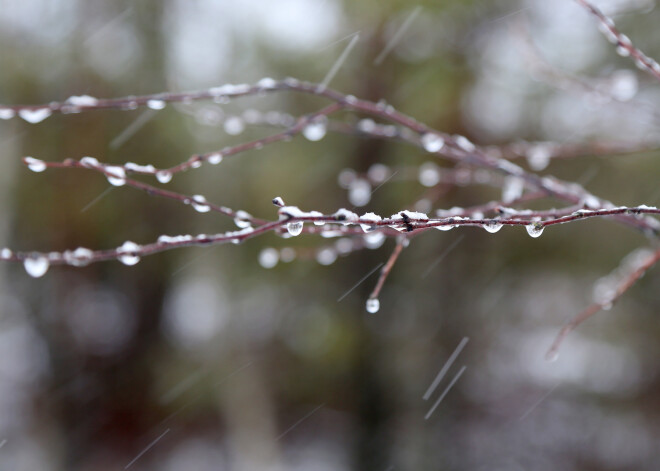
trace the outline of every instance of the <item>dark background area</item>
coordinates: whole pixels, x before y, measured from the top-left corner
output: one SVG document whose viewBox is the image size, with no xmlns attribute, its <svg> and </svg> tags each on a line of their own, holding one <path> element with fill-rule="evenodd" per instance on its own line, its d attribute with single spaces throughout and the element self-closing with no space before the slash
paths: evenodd
<svg viewBox="0 0 660 471">
<path fill-rule="evenodd" d="M 568 337 L 555 363 L 543 358 L 560 326 L 592 301 L 595 282 L 612 272 L 627 254 L 657 242 L 611 220 L 591 220 L 548 228 L 539 239 L 531 239 L 523 228 L 506 227 L 496 234 L 470 227 L 419 235 L 403 252 L 380 296 L 381 310 L 373 316 L 363 309 L 377 275 L 345 293 L 392 253 L 394 242 L 339 257 L 328 267 L 314 261 L 314 251 L 337 241 L 307 235 L 287 240 L 270 233 L 237 245 L 183 249 L 146 257 L 133 268 L 109 261 L 82 268 L 54 267 L 42 278 L 32 279 L 20 265 L 0 264 L 0 469 L 22 470 L 188 469 L 195 470 L 646 470 L 657 469 L 660 410 L 658 269 L 652 270 L 610 310 L 601 312 Z M 612 94 L 658 107 L 660 86 L 617 53 L 598 32 L 596 21 L 570 0 L 432 1 L 321 0 L 163 1 L 1 0 L 0 5 L 0 104 L 45 103 L 75 95 L 110 97 L 208 88 L 226 83 L 255 83 L 264 76 L 321 82 L 356 32 L 360 38 L 330 85 L 339 91 L 375 101 L 382 100 L 440 131 L 463 134 L 481 146 L 536 139 L 575 143 L 606 139 L 657 147 L 658 119 L 637 104 L 605 99 Z M 305 114 L 328 103 L 316 97 L 280 93 L 231 101 L 169 105 L 163 110 L 112 110 L 53 116 L 35 125 L 16 118 L 0 122 L 0 244 L 19 251 L 117 247 L 127 240 L 148 244 L 162 234 L 213 233 L 236 229 L 232 220 L 122 187 L 112 189 L 100 174 L 74 169 L 33 173 L 20 164 L 24 155 L 52 161 L 93 156 L 104 162 L 173 165 L 191 156 L 276 132 L 265 126 L 249 126 L 237 136 L 226 132 L 224 125 L 252 110 Z M 166 187 L 271 220 L 277 217 L 270 199 L 279 195 L 289 204 L 326 213 L 354 206 L 336 178 L 345 168 L 364 173 L 377 163 L 414 178 L 394 178 L 378 189 L 360 211 L 387 215 L 411 208 L 429 190 L 417 181 L 416 170 L 433 157 L 410 145 L 331 133 L 317 143 L 299 137 L 176 176 Z M 538 173 L 578 182 L 597 195 L 621 205 L 659 204 L 657 152 L 556 160 Z M 660 57 L 659 17 L 653 1 L 598 2 L 645 53 Z M 442 186 L 431 210 L 484 203 L 501 198 L 501 189 L 482 185 Z M 538 72 L 526 55 L 520 24 L 548 63 L 570 76 L 584 76 L 601 94 L 570 86 Z M 260 265 L 259 254 L 267 247 L 296 249 L 296 259 L 267 270 Z M 470 339 L 430 401 L 421 397 L 464 336 Z M 463 364 L 467 369 L 429 419 L 424 416 Z M 381 63 L 374 62 L 411 14 L 412 24 Z"/>
</svg>

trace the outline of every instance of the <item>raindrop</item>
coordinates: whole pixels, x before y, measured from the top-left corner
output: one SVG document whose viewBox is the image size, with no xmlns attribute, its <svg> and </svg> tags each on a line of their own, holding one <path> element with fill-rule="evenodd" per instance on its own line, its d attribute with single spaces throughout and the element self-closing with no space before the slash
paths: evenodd
<svg viewBox="0 0 660 471">
<path fill-rule="evenodd" d="M 334 249 L 329 248 L 325 248 L 321 250 L 316 254 L 316 259 L 319 264 L 324 265 L 330 265 L 335 262 L 337 258 L 337 254 Z"/>
<path fill-rule="evenodd" d="M 369 298 L 366 302 L 366 311 L 372 314 L 376 313 L 379 311 L 380 305 L 379 300 L 376 298 Z"/>
<path fill-rule="evenodd" d="M 544 230 L 544 226 L 540 223 L 533 223 L 535 224 L 530 224 L 526 226 L 526 229 L 528 233 L 531 237 L 536 238 L 540 237 Z"/>
<path fill-rule="evenodd" d="M 48 260 L 45 256 L 39 255 L 40 256 L 31 257 L 24 259 L 24 267 L 27 273 L 34 278 L 38 278 L 44 275 L 48 271 L 50 264 Z"/>
<path fill-rule="evenodd" d="M 614 98 L 620 101 L 629 101 L 638 93 L 638 80 L 636 75 L 633 71 L 624 69 L 613 72 L 611 79 L 611 93 Z"/>
<path fill-rule="evenodd" d="M 455 136 L 455 141 L 458 146 L 463 150 L 467 152 L 473 152 L 476 148 L 474 144 L 465 137 L 463 136 L 457 135 L 459 136 Z"/>
<path fill-rule="evenodd" d="M 269 247 L 262 250 L 259 255 L 259 262 L 262 267 L 268 269 L 272 268 L 276 266 L 279 260 L 279 252 L 273 248 Z"/>
<path fill-rule="evenodd" d="M 33 124 L 39 123 L 49 117 L 53 112 L 48 108 L 41 108 L 39 109 L 23 109 L 18 112 L 19 116 L 26 121 Z"/>
<path fill-rule="evenodd" d="M 152 99 L 153 100 L 148 100 L 146 103 L 147 107 L 153 110 L 161 110 L 165 108 L 166 104 L 166 102 L 162 100 Z"/>
<path fill-rule="evenodd" d="M 106 177 L 109 183 L 114 186 L 123 186 L 126 182 L 126 173 L 124 167 L 114 166 L 106 166 L 104 170 L 110 174 L 106 174 Z"/>
<path fill-rule="evenodd" d="M 126 265 L 131 266 L 136 264 L 140 261 L 140 257 L 136 254 L 140 249 L 139 245 L 135 243 L 130 241 L 126 241 L 122 246 L 118 248 L 118 260 L 122 263 Z"/>
<path fill-rule="evenodd" d="M 325 121 L 317 121 L 309 124 L 304 128 L 302 132 L 305 138 L 311 141 L 318 141 L 322 139 L 326 134 L 327 130 Z"/>
<path fill-rule="evenodd" d="M 440 179 L 440 172 L 439 168 L 436 164 L 431 162 L 426 163 L 422 164 L 419 170 L 419 176 L 418 174 L 419 181 L 422 185 L 428 187 L 432 187 L 439 183 Z"/>
<path fill-rule="evenodd" d="M 372 232 L 364 236 L 365 246 L 370 249 L 376 249 L 382 246 L 386 238 L 386 236 L 382 232 L 378 231 L 376 232 Z"/>
<path fill-rule="evenodd" d="M 303 222 L 299 221 L 294 221 L 296 222 L 291 222 L 286 225 L 288 233 L 293 236 L 297 236 L 301 234 L 303 229 Z"/>
<path fill-rule="evenodd" d="M 71 253 L 71 257 L 66 261 L 71 265 L 75 266 L 80 267 L 88 265 L 93 257 L 93 253 L 89 248 L 79 247 L 72 252 Z"/>
<path fill-rule="evenodd" d="M 245 229 L 251 226 L 251 221 L 252 215 L 243 210 L 239 210 L 236 214 L 236 218 L 234 220 L 234 224 L 241 229 Z"/>
<path fill-rule="evenodd" d="M 9 108 L 0 108 L 0 119 L 8 120 L 9 119 L 13 118 L 16 114 L 14 110 Z"/>
<path fill-rule="evenodd" d="M 371 184 L 367 180 L 359 178 L 353 181 L 349 186 L 348 191 L 349 191 L 348 196 L 349 201 L 355 206 L 360 207 L 364 206 L 370 202 L 372 189 L 371 188 Z"/>
<path fill-rule="evenodd" d="M 240 134 L 244 131 L 245 127 L 244 123 L 242 119 L 236 116 L 230 116 L 225 120 L 224 125 L 224 129 L 226 133 L 232 135 L 236 135 Z"/>
<path fill-rule="evenodd" d="M 272 89 L 276 87 L 277 83 L 274 79 L 268 77 L 264 78 L 263 78 L 257 82 L 257 86 L 264 89 Z"/>
<path fill-rule="evenodd" d="M 536 171 L 540 171 L 544 169 L 548 166 L 551 157 L 552 151 L 551 145 L 547 143 L 541 143 L 531 147 L 528 151 L 526 155 L 528 163 L 531 169 Z"/>
<path fill-rule="evenodd" d="M 275 206 L 280 207 L 284 207 L 285 205 L 285 204 L 282 198 L 278 196 L 278 197 L 273 198 L 272 202 Z"/>
<path fill-rule="evenodd" d="M 524 180 L 518 177 L 509 176 L 505 178 L 502 188 L 502 203 L 510 203 L 515 200 L 521 197 L 523 193 L 524 189 Z"/>
<path fill-rule="evenodd" d="M 86 156 L 80 159 L 80 163 L 85 167 L 89 168 L 93 168 L 99 166 L 99 163 L 97 159 L 93 157 L 89 156 Z"/>
<path fill-rule="evenodd" d="M 502 224 L 494 221 L 490 221 L 482 226 L 487 232 L 491 233 L 495 233 L 499 231 L 502 227 Z"/>
<path fill-rule="evenodd" d="M 424 149 L 428 152 L 434 153 L 440 151 L 444 146 L 444 139 L 440 135 L 432 133 L 425 133 L 421 138 L 421 142 Z"/>
<path fill-rule="evenodd" d="M 368 177 L 372 182 L 377 183 L 381 183 L 385 181 L 390 175 L 390 168 L 383 164 L 377 163 L 370 166 L 367 173 Z"/>
<path fill-rule="evenodd" d="M 170 182 L 172 180 L 173 174 L 168 171 L 162 170 L 157 172 L 156 172 L 155 176 L 158 181 L 163 184 Z"/>
<path fill-rule="evenodd" d="M 308 213 L 310 214 L 309 215 L 313 217 L 322 217 L 324 216 L 323 213 L 322 213 L 318 211 L 312 211 Z M 325 221 L 321 220 L 317 220 L 313 221 L 314 225 L 319 226 L 323 226 L 327 223 Z"/>
<path fill-rule="evenodd" d="M 212 165 L 216 165 L 222 162 L 223 158 L 222 154 L 220 153 L 211 153 L 213 154 L 209 154 L 206 158 L 207 162 Z"/>
<path fill-rule="evenodd" d="M 211 207 L 210 206 L 207 202 L 204 196 L 200 195 L 193 195 L 193 200 L 191 204 L 193 208 L 197 211 L 201 213 L 204 213 L 210 211 Z"/>
<path fill-rule="evenodd" d="M 25 164 L 27 164 L 28 169 L 29 169 L 34 172 L 43 172 L 47 167 L 44 161 L 31 157 L 25 157 L 24 160 Z"/>
<path fill-rule="evenodd" d="M 447 225 L 442 225 L 434 226 L 437 230 L 444 231 L 448 231 L 452 229 L 457 226 L 450 224 L 445 224 Z M 449 222 L 452 222 L 454 220 L 449 220 Z"/>
</svg>

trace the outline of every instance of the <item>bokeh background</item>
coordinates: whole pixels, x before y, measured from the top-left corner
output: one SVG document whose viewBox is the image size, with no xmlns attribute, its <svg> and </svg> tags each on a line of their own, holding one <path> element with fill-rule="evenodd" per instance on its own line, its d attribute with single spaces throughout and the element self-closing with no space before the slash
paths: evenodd
<svg viewBox="0 0 660 471">
<path fill-rule="evenodd" d="M 422 234 L 406 248 L 382 291 L 380 312 L 368 315 L 363 306 L 377 276 L 354 285 L 389 256 L 394 243 L 342 256 L 327 266 L 314 261 L 314 251 L 336 241 L 307 236 L 286 240 L 271 233 L 239 245 L 184 249 L 147 257 L 133 268 L 112 261 L 82 268 L 54 267 L 41 279 L 30 278 L 20 265 L 0 265 L 0 468 L 15 470 L 438 470 L 652 470 L 660 460 L 659 271 L 651 270 L 617 305 L 588 321 L 567 339 L 556 363 L 543 358 L 560 325 L 592 301 L 593 286 L 635 249 L 656 244 L 639 232 L 604 219 L 548 228 L 540 239 L 531 239 L 523 229 L 506 227 L 495 235 L 473 228 Z M 360 37 L 330 86 L 373 101 L 383 100 L 439 130 L 466 135 L 479 144 L 505 144 L 523 139 L 580 143 L 608 138 L 652 149 L 658 141 L 660 85 L 617 54 L 597 30 L 596 21 L 570 0 L 449 0 L 437 1 L 317 0 L 165 1 L 1 0 L 0 5 L 0 103 L 45 103 L 75 95 L 109 97 L 206 88 L 227 83 L 253 83 L 265 76 L 322 81 L 353 36 Z M 172 165 L 194 155 L 275 132 L 266 126 L 239 125 L 257 112 L 278 111 L 298 115 L 318 109 L 324 100 L 283 93 L 220 104 L 208 102 L 169 106 L 163 110 L 103 111 L 53 117 L 34 125 L 16 118 L 0 122 L 0 245 L 23 251 L 115 247 L 128 240 L 146 244 L 162 234 L 214 233 L 233 229 L 233 221 L 122 187 L 112 189 L 101 175 L 79 170 L 28 171 L 19 161 L 25 155 L 54 161 L 91 155 L 104 162 Z M 317 143 L 300 137 L 175 177 L 168 187 L 265 218 L 276 218 L 275 195 L 303 209 L 330 212 L 355 206 L 336 178 L 346 168 L 362 173 L 379 163 L 414 178 L 389 180 L 360 211 L 386 215 L 412 207 L 429 190 L 416 180 L 416 169 L 431 160 L 428 154 L 407 145 L 331 133 Z M 616 204 L 659 204 L 656 151 L 557 160 L 538 172 L 577 182 Z M 648 54 L 660 57 L 660 15 L 653 0 L 605 0 L 597 2 Z M 484 185 L 440 186 L 431 209 L 473 205 L 500 198 L 501 190 Z M 464 336 L 470 339 L 431 400 L 421 397 Z M 296 259 L 266 270 L 258 259 L 266 247 L 295 249 Z M 530 58 L 530 40 L 545 62 L 566 76 L 584 77 L 590 88 L 559 79 Z M 467 369 L 429 418 L 424 416 L 461 366 Z M 410 26 L 383 61 L 374 61 L 410 17 Z"/>
</svg>

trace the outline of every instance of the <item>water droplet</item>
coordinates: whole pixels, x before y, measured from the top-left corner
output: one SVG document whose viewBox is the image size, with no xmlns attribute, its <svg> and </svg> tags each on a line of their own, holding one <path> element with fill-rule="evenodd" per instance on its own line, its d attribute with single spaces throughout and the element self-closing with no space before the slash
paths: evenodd
<svg viewBox="0 0 660 471">
<path fill-rule="evenodd" d="M 53 112 L 48 108 L 41 108 L 39 109 L 23 109 L 18 112 L 19 116 L 26 121 L 33 124 L 39 123 L 49 117 Z"/>
<path fill-rule="evenodd" d="M 123 186 L 126 182 L 126 173 L 124 167 L 114 166 L 106 166 L 104 170 L 110 174 L 106 174 L 106 177 L 109 183 L 114 186 Z"/>
<path fill-rule="evenodd" d="M 531 237 L 536 238 L 540 237 L 544 230 L 544 226 L 540 223 L 533 223 L 535 224 L 530 224 L 526 226 L 526 229 L 528 233 Z"/>
<path fill-rule="evenodd" d="M 251 221 L 252 215 L 242 210 L 236 211 L 236 217 L 233 222 L 241 229 L 245 229 L 251 226 Z"/>
<path fill-rule="evenodd" d="M 153 110 L 161 110 L 165 108 L 166 106 L 166 102 L 162 100 L 152 99 L 146 102 L 147 107 Z"/>
<path fill-rule="evenodd" d="M 9 119 L 13 118 L 16 114 L 14 110 L 9 108 L 0 108 L 0 119 L 8 120 Z"/>
<path fill-rule="evenodd" d="M 26 157 L 23 159 L 28 168 L 29 169 L 34 172 L 43 172 L 47 167 L 44 161 L 31 157 Z"/>
<path fill-rule="evenodd" d="M 324 265 L 330 265 L 336 261 L 337 257 L 337 253 L 331 248 L 325 248 L 321 250 L 316 254 L 316 259 L 319 264 Z"/>
<path fill-rule="evenodd" d="M 445 224 L 447 225 L 442 225 L 434 226 L 437 230 L 444 231 L 448 231 L 452 229 L 457 226 L 450 224 Z M 452 220 L 448 221 L 451 222 L 451 221 Z"/>
<path fill-rule="evenodd" d="M 274 79 L 268 77 L 264 78 L 263 78 L 257 82 L 257 86 L 264 89 L 272 89 L 276 87 L 277 83 Z"/>
<path fill-rule="evenodd" d="M 29 257 L 24 260 L 24 267 L 27 273 L 34 278 L 38 278 L 44 275 L 48 270 L 50 265 L 49 260 L 45 256 L 39 255 L 40 256 Z"/>
<path fill-rule="evenodd" d="M 424 149 L 428 152 L 434 153 L 440 151 L 444 146 L 444 139 L 440 135 L 433 133 L 425 133 L 421 138 L 421 142 Z"/>
<path fill-rule="evenodd" d="M 206 158 L 207 162 L 212 165 L 216 165 L 222 162 L 223 158 L 222 154 L 220 153 L 211 153 L 213 154 L 209 154 Z"/>
<path fill-rule="evenodd" d="M 528 163 L 531 169 L 537 171 L 541 171 L 547 167 L 550 161 L 552 153 L 552 145 L 548 143 L 540 143 L 531 147 L 528 151 L 526 155 Z"/>
<path fill-rule="evenodd" d="M 280 250 L 280 260 L 285 263 L 288 263 L 294 260 L 296 256 L 296 253 L 294 249 L 289 247 L 286 247 Z"/>
<path fill-rule="evenodd" d="M 374 183 L 381 183 L 385 181 L 389 177 L 391 173 L 390 168 L 383 164 L 377 163 L 370 166 L 367 173 L 369 179 Z"/>
<path fill-rule="evenodd" d="M 521 197 L 523 193 L 524 189 L 524 180 L 521 178 L 513 176 L 509 176 L 504 179 L 504 182 L 502 188 L 502 203 L 510 203 L 515 200 Z"/>
<path fill-rule="evenodd" d="M 279 252 L 273 248 L 269 247 L 264 249 L 260 252 L 258 260 L 261 266 L 268 269 L 272 268 L 276 266 L 279 260 Z"/>
<path fill-rule="evenodd" d="M 70 265 L 80 267 L 88 265 L 93 257 L 93 252 L 89 248 L 79 247 L 70 253 L 70 257 L 66 257 L 67 261 Z"/>
<path fill-rule="evenodd" d="M 349 201 L 355 206 L 360 207 L 364 206 L 370 202 L 371 196 L 371 184 L 367 180 L 359 178 L 353 181 L 349 186 L 348 191 L 349 191 L 348 196 Z"/>
<path fill-rule="evenodd" d="M 85 167 L 90 168 L 98 167 L 99 163 L 97 159 L 93 157 L 89 156 L 86 156 L 80 159 L 80 163 Z"/>
<path fill-rule="evenodd" d="M 372 232 L 364 236 L 365 246 L 370 249 L 376 249 L 382 246 L 386 238 L 386 236 L 382 232 L 378 231 L 376 232 Z"/>
<path fill-rule="evenodd" d="M 474 144 L 465 137 L 463 136 L 457 135 L 459 136 L 455 136 L 455 141 L 458 146 L 463 150 L 467 152 L 473 152 L 476 148 Z"/>
<path fill-rule="evenodd" d="M 301 234 L 303 229 L 303 222 L 299 221 L 293 221 L 295 222 L 291 222 L 286 225 L 288 233 L 293 236 L 297 236 Z"/>
<path fill-rule="evenodd" d="M 376 313 L 379 311 L 380 305 L 379 300 L 376 298 L 369 298 L 366 302 L 366 311 L 372 314 Z"/>
<path fill-rule="evenodd" d="M 638 82 L 637 75 L 631 70 L 622 69 L 614 72 L 611 77 L 611 93 L 614 98 L 620 101 L 629 101 L 638 93 Z"/>
<path fill-rule="evenodd" d="M 310 141 L 318 141 L 322 139 L 326 134 L 327 130 L 325 120 L 310 123 L 303 129 L 303 133 L 304 137 Z"/>
<path fill-rule="evenodd" d="M 210 206 L 207 202 L 204 196 L 200 195 L 193 195 L 193 200 L 191 203 L 192 207 L 197 211 L 201 213 L 204 213 L 210 211 L 211 207 Z"/>
<path fill-rule="evenodd" d="M 162 170 L 155 173 L 156 177 L 156 178 L 160 183 L 164 184 L 169 182 L 172 180 L 173 174 L 168 171 Z"/>
<path fill-rule="evenodd" d="M 125 265 L 130 266 L 137 264 L 140 260 L 140 256 L 137 254 L 140 250 L 140 246 L 135 243 L 130 241 L 126 241 L 122 246 L 118 248 L 118 260 Z"/>
<path fill-rule="evenodd" d="M 280 207 L 284 207 L 285 205 L 285 204 L 282 198 L 278 196 L 278 197 L 273 198 L 272 202 L 275 206 Z"/>
<path fill-rule="evenodd" d="M 428 162 L 421 165 L 419 171 L 419 182 L 424 186 L 428 187 L 432 187 L 439 183 L 440 179 L 440 169 L 434 162 Z"/>
<path fill-rule="evenodd" d="M 223 126 L 226 133 L 232 135 L 237 135 L 242 133 L 245 129 L 245 125 L 242 119 L 236 116 L 229 116 L 225 121 Z"/>
<path fill-rule="evenodd" d="M 487 223 L 482 226 L 487 232 L 491 233 L 495 233 L 499 231 L 502 227 L 502 225 L 503 224 L 492 221 Z"/>
</svg>

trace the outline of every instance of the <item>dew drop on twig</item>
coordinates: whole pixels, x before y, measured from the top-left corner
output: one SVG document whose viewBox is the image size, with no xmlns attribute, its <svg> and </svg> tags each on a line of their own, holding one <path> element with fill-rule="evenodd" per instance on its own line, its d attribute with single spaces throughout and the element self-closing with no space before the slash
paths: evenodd
<svg viewBox="0 0 660 471">
<path fill-rule="evenodd" d="M 41 108 L 37 109 L 24 109 L 19 111 L 18 113 L 21 118 L 30 123 L 35 124 L 40 122 L 44 120 L 50 116 L 53 112 L 48 108 Z"/>
<path fill-rule="evenodd" d="M 528 233 L 531 237 L 536 238 L 540 237 L 544 230 L 544 226 L 542 224 L 538 223 L 533 223 L 535 224 L 530 224 L 526 226 L 526 229 Z"/>
<path fill-rule="evenodd" d="M 162 170 L 155 173 L 156 177 L 156 178 L 160 183 L 164 184 L 170 182 L 172 179 L 173 174 L 171 172 Z"/>
<path fill-rule="evenodd" d="M 366 309 L 369 313 L 373 314 L 378 312 L 380 307 L 380 303 L 378 299 L 376 298 L 369 298 L 366 302 Z"/>
<path fill-rule="evenodd" d="M 50 264 L 48 259 L 44 256 L 39 256 L 31 257 L 24 259 L 24 267 L 27 273 L 34 278 L 38 278 L 44 275 L 48 271 Z"/>
<path fill-rule="evenodd" d="M 34 172 L 42 172 L 46 169 L 46 165 L 44 161 L 31 157 L 25 157 L 24 160 L 25 164 L 27 165 L 28 169 Z"/>
<path fill-rule="evenodd" d="M 304 137 L 310 141 L 317 141 L 321 140 L 325 136 L 327 132 L 326 123 L 323 121 L 317 121 L 309 124 L 304 128 L 302 132 Z"/>
<path fill-rule="evenodd" d="M 299 221 L 293 221 L 295 222 L 291 222 L 286 225 L 288 233 L 293 236 L 297 236 L 301 234 L 303 229 L 303 222 Z"/>
<path fill-rule="evenodd" d="M 434 133 L 425 133 L 421 138 L 421 142 L 424 149 L 428 152 L 434 153 L 440 151 L 444 146 L 444 140 L 441 136 Z"/>
</svg>

